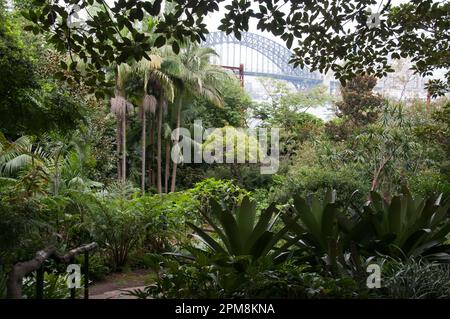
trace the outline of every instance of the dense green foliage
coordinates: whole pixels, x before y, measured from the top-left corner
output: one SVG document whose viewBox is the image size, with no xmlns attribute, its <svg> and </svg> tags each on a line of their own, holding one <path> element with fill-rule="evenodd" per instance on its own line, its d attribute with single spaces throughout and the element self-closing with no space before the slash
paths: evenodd
<svg viewBox="0 0 450 319">
<path fill-rule="evenodd" d="M 18 13 L 12 13 L 2 9 L 0 15 L 0 67 L 0 114 L 0 126 L 4 134 L 15 137 L 25 134 L 43 133 L 49 130 L 57 130 L 62 133 L 75 128 L 83 120 L 83 116 L 85 104 L 78 97 L 71 94 L 69 85 L 56 81 L 41 71 L 46 63 L 55 63 L 47 60 L 46 49 L 42 51 L 37 49 L 42 41 L 40 40 L 28 46 L 30 40 L 20 35 L 22 24 L 22 20 L 18 18 Z M 1 1 L 0 7 L 5 6 Z M 40 61 L 40 66 L 36 61 Z"/>
<path fill-rule="evenodd" d="M 422 75 L 429 75 L 433 70 L 449 67 L 448 14 L 450 3 L 428 0 L 416 0 L 398 5 L 388 1 L 378 7 L 379 21 L 372 16 L 372 7 L 378 3 L 372 0 L 347 1 L 343 4 L 337 1 L 282 1 L 261 0 L 254 6 L 251 1 L 233 1 L 221 9 L 219 30 L 234 34 L 239 40 L 242 32 L 248 31 L 250 21 L 255 21 L 259 31 L 267 31 L 281 38 L 288 48 L 294 47 L 293 65 L 326 72 L 331 69 L 342 82 L 349 80 L 355 75 L 367 72 L 381 77 L 392 70 L 388 59 L 410 57 L 414 63 L 414 71 Z M 84 0 L 79 2 L 79 7 L 90 11 L 85 28 L 81 25 L 72 25 L 66 6 L 73 10 L 71 0 L 55 4 L 34 0 L 30 9 L 23 14 L 31 23 L 27 28 L 35 33 L 52 32 L 50 40 L 61 53 L 68 49 L 87 63 L 86 72 L 77 75 L 86 77 L 91 84 L 105 79 L 103 67 L 116 63 L 138 61 L 147 57 L 151 47 L 150 34 L 136 27 L 137 23 L 145 20 L 148 15 L 160 19 L 155 32 L 157 36 L 154 46 L 170 45 L 174 52 L 179 53 L 182 41 L 200 42 L 208 31 L 203 17 L 218 11 L 224 0 L 206 1 L 189 1 L 171 0 L 166 2 L 172 10 L 164 10 L 162 0 L 148 1 L 138 0 L 113 2 L 110 6 L 105 0 Z M 450 73 L 446 74 L 447 81 L 434 81 L 430 86 L 437 95 L 448 89 Z M 76 69 L 76 61 L 69 68 Z"/>
<path fill-rule="evenodd" d="M 383 99 L 379 96 L 373 94 L 373 89 L 377 82 L 376 78 L 368 76 L 358 76 L 351 80 L 346 86 L 341 89 L 342 101 L 336 103 L 338 110 L 338 116 L 346 117 L 351 121 L 353 125 L 359 126 L 375 122 L 382 107 L 383 103 Z"/>
<path fill-rule="evenodd" d="M 78 1 L 90 11 L 88 30 L 77 29 L 67 33 L 68 12 L 60 6 L 69 0 L 50 5 L 48 1 L 12 1 L 7 9 L 5 0 L 0 0 L 0 298 L 6 297 L 6 281 L 14 264 L 34 258 L 36 252 L 52 245 L 61 253 L 94 241 L 99 247 L 90 256 L 90 278 L 97 282 L 116 272 L 143 271 L 151 273 L 153 280 L 145 290 L 131 293 L 141 298 L 450 298 L 448 265 L 450 249 L 450 104 L 446 97 L 431 101 L 390 99 L 373 93 L 376 77 L 390 70 L 386 59 L 409 55 L 421 75 L 440 67 L 448 67 L 448 44 L 445 40 L 443 15 L 449 4 L 416 1 L 398 6 L 383 6 L 380 32 L 367 28 L 367 6 L 374 1 L 326 2 L 287 2 L 286 12 L 268 0 L 253 8 L 248 1 L 234 1 L 227 7 L 221 29 L 239 34 L 248 28 L 248 18 L 259 18 L 258 28 L 280 35 L 290 48 L 299 34 L 305 35 L 296 47 L 292 63 L 320 70 L 333 69 L 337 78 L 347 81 L 339 96 L 330 96 L 324 86 L 296 91 L 280 80 L 260 80 L 268 98 L 262 102 L 253 102 L 234 75 L 211 63 L 216 51 L 196 45 L 206 31 L 201 15 L 218 10 L 217 1 L 169 1 L 163 10 L 160 1 L 116 1 L 110 9 L 104 0 Z M 172 161 L 182 141 L 194 149 L 226 148 L 220 133 L 229 128 L 280 128 L 280 168 L 275 174 L 262 175 L 259 163 L 188 163 Z M 65 265 L 46 260 L 44 298 L 67 298 Z M 366 282 L 369 264 L 379 264 L 382 274 L 382 289 L 369 289 Z M 188 136 L 198 129 L 196 120 L 214 131 L 200 144 Z M 24 278 L 23 295 L 35 299 L 36 274 L 30 273 Z M 309 112 L 316 107 L 334 107 L 336 117 L 326 122 Z M 232 147 L 247 145 L 249 134 L 241 130 Z M 354 34 L 342 30 L 344 20 L 356 22 Z M 411 31 L 434 30 L 433 36 L 424 38 Z M 274 12 L 272 23 L 268 21 L 269 10 Z M 82 264 L 83 256 L 77 256 L 76 263 Z"/>
<path fill-rule="evenodd" d="M 145 290 L 137 290 L 129 293 L 139 298 L 153 297 L 158 298 L 349 298 L 368 295 L 368 291 L 358 291 L 358 284 L 349 277 L 336 279 L 322 276 L 306 266 L 300 266 L 289 263 L 274 266 L 266 262 L 251 266 L 244 272 L 230 268 L 211 265 L 209 261 L 202 261 L 192 264 L 181 264 L 173 260 L 163 260 L 164 272 L 160 274 L 155 285 L 148 286 Z"/>
</svg>

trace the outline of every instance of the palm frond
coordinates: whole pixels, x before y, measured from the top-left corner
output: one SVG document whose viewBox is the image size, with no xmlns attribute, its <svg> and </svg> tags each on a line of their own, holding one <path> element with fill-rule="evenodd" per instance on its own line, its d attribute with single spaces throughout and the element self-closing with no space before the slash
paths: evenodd
<svg viewBox="0 0 450 319">
<path fill-rule="evenodd" d="M 212 87 L 206 86 L 205 87 L 199 88 L 198 94 L 199 92 L 201 96 L 214 105 L 218 107 L 223 107 L 223 100 L 219 91 Z"/>
<path fill-rule="evenodd" d="M 161 65 L 163 61 L 162 57 L 156 54 L 149 54 L 150 60 L 146 59 L 142 59 L 138 64 L 139 68 L 141 68 L 141 70 L 145 71 L 153 69 L 161 69 Z"/>
<path fill-rule="evenodd" d="M 12 158 L 6 162 L 1 166 L 0 167 L 0 176 L 10 176 L 19 171 L 23 169 L 32 163 L 33 159 L 33 157 L 28 154 L 21 154 Z"/>
<path fill-rule="evenodd" d="M 156 81 L 161 85 L 163 93 L 166 98 L 169 102 L 173 102 L 175 95 L 173 82 L 168 75 L 163 72 L 159 70 L 151 70 L 149 73 L 149 79 Z"/>
<path fill-rule="evenodd" d="M 157 101 L 155 97 L 152 95 L 145 94 L 143 101 L 143 110 L 146 114 L 148 112 L 155 113 L 157 105 Z"/>
<path fill-rule="evenodd" d="M 118 116 L 122 116 L 125 114 L 130 113 L 132 112 L 134 108 L 132 103 L 126 100 L 123 96 L 117 95 L 115 97 L 111 98 L 110 103 L 110 107 L 111 113 L 113 113 L 117 115 Z"/>
<path fill-rule="evenodd" d="M 127 64 L 123 63 L 117 66 L 116 75 L 116 89 L 120 91 L 123 91 L 125 87 L 125 83 L 130 76 L 132 71 L 131 67 Z"/>
<path fill-rule="evenodd" d="M 49 158 L 49 154 L 41 147 L 37 147 L 33 150 L 31 138 L 27 136 L 22 136 L 13 142 L 9 142 L 2 136 L 0 144 L 0 176 L 11 176 L 20 171 L 26 168 L 33 163 L 35 165 L 45 165 Z"/>
</svg>

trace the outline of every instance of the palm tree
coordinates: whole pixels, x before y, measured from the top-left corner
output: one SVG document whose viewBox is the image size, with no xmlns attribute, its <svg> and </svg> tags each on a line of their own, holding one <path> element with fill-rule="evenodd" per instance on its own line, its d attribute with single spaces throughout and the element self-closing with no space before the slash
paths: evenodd
<svg viewBox="0 0 450 319">
<path fill-rule="evenodd" d="M 155 113 L 156 109 L 157 102 L 156 98 L 152 95 L 145 94 L 141 107 L 140 112 L 140 116 L 142 124 L 141 145 L 141 191 L 144 196 L 145 192 L 145 188 L 146 170 L 146 136 L 147 132 L 146 125 L 146 121 L 147 113 Z"/>
<path fill-rule="evenodd" d="M 111 112 L 115 114 L 117 118 L 117 153 L 119 158 L 118 171 L 118 177 L 119 181 L 125 182 L 126 178 L 126 115 L 132 112 L 133 106 L 130 102 L 126 100 L 126 96 L 125 85 L 126 81 L 131 74 L 131 70 L 129 66 L 125 64 L 117 65 L 116 76 L 116 81 L 115 96 L 111 100 Z"/>
<path fill-rule="evenodd" d="M 165 193 L 169 193 L 169 187 L 170 167 L 170 158 L 171 142 L 170 138 L 172 129 L 171 128 L 169 124 L 169 122 L 168 121 L 165 125 L 164 133 L 165 147 L 165 176 L 164 181 Z"/>
<path fill-rule="evenodd" d="M 161 165 L 162 163 L 162 131 L 163 115 L 165 111 L 167 108 L 167 101 L 165 98 L 161 98 L 158 105 L 157 115 L 158 113 L 157 122 L 157 191 L 158 193 L 162 193 L 162 175 L 161 177 L 162 169 Z"/>
<path fill-rule="evenodd" d="M 126 177 L 126 114 L 131 112 L 133 108 L 133 103 L 139 105 L 139 118 L 142 124 L 141 139 L 141 193 L 145 194 L 147 133 L 147 113 L 156 113 L 155 125 L 152 122 L 151 129 L 156 127 L 159 136 L 161 134 L 164 112 L 168 101 L 173 101 L 174 97 L 174 87 L 170 77 L 160 70 L 162 59 L 157 51 L 155 54 L 149 54 L 150 60 L 144 59 L 131 67 L 127 65 L 123 64 L 117 67 L 115 95 L 111 100 L 111 110 L 117 117 L 117 151 L 119 159 L 118 170 L 119 180 L 124 182 Z M 159 141 L 157 158 L 158 164 L 158 174 L 161 175 L 161 141 Z M 142 86 L 135 87 L 138 82 L 142 83 Z M 158 192 L 162 192 L 162 187 L 158 187 Z M 154 132 L 150 130 L 150 136 L 152 137 Z"/>
<path fill-rule="evenodd" d="M 173 77 L 178 79 L 177 83 L 178 95 L 176 103 L 176 120 L 175 127 L 177 132 L 173 142 L 176 146 L 180 138 L 178 130 L 181 125 L 181 117 L 183 101 L 190 96 L 195 96 L 199 95 L 217 106 L 222 106 L 223 102 L 220 93 L 217 88 L 221 80 L 230 75 L 223 68 L 209 64 L 210 58 L 218 55 L 213 49 L 200 47 L 194 44 L 188 43 L 179 55 L 171 57 L 172 63 L 167 66 L 167 72 Z M 177 162 L 174 161 L 172 168 L 172 174 L 170 191 L 174 193 L 176 185 L 177 167 Z M 163 68 L 165 67 L 165 63 L 163 63 Z"/>
<path fill-rule="evenodd" d="M 144 76 L 144 84 L 143 89 L 144 89 L 142 101 L 140 104 L 140 118 L 142 123 L 141 146 L 141 191 L 143 195 L 145 194 L 146 164 L 146 137 L 147 133 L 146 124 L 146 117 L 149 112 L 153 114 L 155 113 L 158 102 L 155 96 L 149 94 L 149 86 L 150 76 L 156 74 L 151 71 L 155 70 L 160 69 L 161 63 L 161 58 L 156 55 L 151 55 L 151 60 L 142 60 L 139 64 L 139 69 L 143 72 Z"/>
<path fill-rule="evenodd" d="M 147 68 L 148 73 L 147 78 L 148 91 L 152 91 L 157 100 L 155 122 L 152 126 L 152 128 L 156 127 L 157 141 L 156 149 L 157 169 L 156 179 L 157 185 L 157 192 L 162 193 L 162 167 L 161 169 L 162 161 L 162 152 L 163 118 L 168 109 L 168 102 L 173 102 L 175 94 L 173 81 L 169 77 L 163 70 L 152 68 Z M 151 130 L 150 134 L 151 138 L 154 134 Z M 163 55 L 164 51 L 159 53 Z"/>
</svg>

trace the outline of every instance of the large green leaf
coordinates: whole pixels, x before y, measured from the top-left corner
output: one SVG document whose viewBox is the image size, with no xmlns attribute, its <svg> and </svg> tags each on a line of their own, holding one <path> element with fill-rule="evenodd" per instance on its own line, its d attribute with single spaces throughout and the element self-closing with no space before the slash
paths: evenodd
<svg viewBox="0 0 450 319">
<path fill-rule="evenodd" d="M 450 222 L 446 222 L 448 223 L 444 224 L 439 228 L 436 229 L 438 230 L 434 232 L 430 239 L 433 240 L 438 240 L 442 241 L 443 238 L 444 240 L 449 233 L 450 235 Z"/>
<path fill-rule="evenodd" d="M 255 220 L 256 212 L 256 206 L 255 202 L 250 201 L 250 200 L 246 195 L 242 201 L 236 212 L 237 223 L 243 242 L 247 241 L 250 237 L 252 233 Z"/>
<path fill-rule="evenodd" d="M 221 224 L 227 237 L 229 242 L 232 249 L 231 253 L 235 255 L 239 255 L 243 253 L 243 243 L 241 235 L 235 219 L 232 213 L 227 211 L 221 211 L 218 217 Z"/>
<path fill-rule="evenodd" d="M 328 191 L 323 200 L 321 200 L 313 196 L 306 200 L 297 194 L 294 198 L 294 205 L 295 211 L 299 218 L 299 221 L 290 225 L 289 224 L 293 218 L 287 215 L 282 217 L 286 225 L 288 225 L 289 225 L 289 229 L 295 236 L 301 236 L 302 241 L 318 253 L 324 254 L 329 251 L 329 247 L 328 243 L 331 241 L 335 242 L 337 240 L 338 220 L 338 206 L 334 203 L 336 195 L 334 191 Z"/>
<path fill-rule="evenodd" d="M 245 246 L 247 250 L 254 245 L 255 241 L 260 237 L 261 237 L 264 232 L 268 230 L 269 224 L 273 215 L 276 210 L 276 205 L 277 204 L 273 203 L 271 205 L 262 212 L 260 217 L 254 228 L 252 233 L 248 239 L 246 244 Z"/>
<path fill-rule="evenodd" d="M 400 196 L 395 196 L 392 200 L 391 205 L 390 205 L 388 210 L 389 214 L 389 231 L 393 233 L 399 234 L 401 232 L 402 224 L 402 199 L 404 199 Z"/>
<path fill-rule="evenodd" d="M 186 224 L 194 230 L 205 243 L 206 244 L 212 249 L 219 253 L 226 254 L 226 251 L 213 239 L 203 231 L 203 230 L 189 222 L 186 222 Z"/>
<path fill-rule="evenodd" d="M 423 239 L 430 235 L 431 231 L 430 229 L 420 229 L 416 231 L 412 234 L 412 235 L 408 237 L 404 244 L 400 245 L 399 246 L 405 254 L 409 255 L 413 250 L 423 242 Z"/>
<path fill-rule="evenodd" d="M 335 237 L 335 232 L 337 224 L 337 205 L 335 204 L 327 204 L 325 208 L 324 208 L 322 220 L 322 237 L 327 240 L 331 238 Z"/>
<path fill-rule="evenodd" d="M 270 240 L 266 245 L 262 253 L 262 255 L 265 255 L 269 253 L 275 246 L 284 236 L 288 231 L 290 227 L 289 223 L 288 225 L 284 226 L 281 230 L 274 234 Z"/>
<path fill-rule="evenodd" d="M 320 224 L 317 220 L 319 215 L 321 220 L 321 212 L 317 211 L 313 212 L 311 207 L 307 204 L 306 200 L 298 195 L 294 196 L 294 203 L 295 209 L 299 216 L 301 221 L 305 226 L 308 231 L 316 238 L 320 238 L 321 234 L 321 229 Z"/>
<path fill-rule="evenodd" d="M 263 253 L 267 246 L 270 242 L 274 235 L 272 232 L 266 231 L 258 238 L 258 239 L 250 249 L 250 253 L 253 257 L 255 259 L 259 258 Z"/>
<path fill-rule="evenodd" d="M 227 237 L 224 233 L 208 215 L 206 212 L 201 211 L 202 216 L 203 216 L 210 226 L 214 229 L 221 239 L 222 241 L 226 246 L 229 252 L 232 250 L 231 245 Z M 212 212 L 215 216 L 219 216 L 219 215 L 222 210 L 222 208 L 219 203 L 218 203 L 214 200 L 212 200 L 210 204 Z"/>
<path fill-rule="evenodd" d="M 448 218 L 448 214 L 450 207 L 450 198 L 442 204 L 443 205 L 439 207 L 433 216 L 431 221 L 433 226 L 437 226 L 439 225 Z"/>
</svg>

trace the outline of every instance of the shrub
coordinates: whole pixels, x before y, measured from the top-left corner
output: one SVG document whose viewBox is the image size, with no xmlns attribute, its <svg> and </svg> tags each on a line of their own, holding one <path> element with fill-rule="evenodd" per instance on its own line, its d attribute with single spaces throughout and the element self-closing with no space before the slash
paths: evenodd
<svg viewBox="0 0 450 319">
<path fill-rule="evenodd" d="M 367 290 L 359 287 L 356 281 L 349 277 L 340 277 L 336 278 L 330 277 L 325 277 L 311 270 L 309 266 L 296 266 L 289 263 L 285 263 L 274 270 L 268 269 L 261 270 L 256 268 L 253 272 L 246 275 L 243 281 L 240 277 L 241 282 L 240 286 L 232 294 L 232 298 L 316 298 L 320 299 L 327 298 L 355 298 L 367 296 Z"/>
<path fill-rule="evenodd" d="M 64 275 L 50 272 L 44 272 L 44 280 L 43 299 L 65 299 L 70 298 L 70 290 L 67 286 L 67 275 Z M 36 299 L 36 277 L 33 275 L 28 277 L 24 280 L 23 289 L 23 294 L 24 298 L 29 299 Z M 75 297 L 79 296 L 81 293 L 81 289 L 75 289 Z M 81 280 L 83 283 L 83 275 Z"/>
<path fill-rule="evenodd" d="M 141 243 L 145 232 L 145 227 L 143 215 L 128 204 L 126 200 L 120 199 L 99 203 L 98 210 L 90 213 L 89 228 L 94 240 L 105 250 L 113 270 L 120 270 L 126 263 L 130 251 Z"/>
<path fill-rule="evenodd" d="M 14 202 L 8 202 L 0 200 L 0 265 L 9 265 L 14 263 L 19 259 L 23 258 L 25 259 L 31 256 L 37 251 L 41 249 L 44 244 L 49 238 L 51 233 L 50 226 L 43 221 L 40 212 L 41 206 L 38 200 L 25 200 Z"/>
<path fill-rule="evenodd" d="M 107 261 L 105 261 L 103 257 L 99 253 L 95 252 L 94 254 L 90 254 L 89 259 L 89 279 L 95 281 L 103 280 L 111 271 L 110 267 L 107 266 Z M 84 259 L 84 255 L 80 255 L 76 257 L 76 263 L 83 265 Z"/>
<path fill-rule="evenodd" d="M 268 174 L 261 174 L 261 163 L 254 164 L 246 163 L 242 163 L 240 164 L 212 164 L 211 167 L 206 170 L 205 175 L 209 178 L 213 178 L 217 180 L 232 181 L 236 185 L 240 187 L 248 190 L 252 190 L 259 187 L 265 187 L 271 183 L 272 179 L 272 175 Z M 282 168 L 280 166 L 279 172 Z"/>
<path fill-rule="evenodd" d="M 170 250 L 171 242 L 179 242 L 185 239 L 187 229 L 185 226 L 185 221 L 196 221 L 198 217 L 197 211 L 199 206 L 199 201 L 188 191 L 150 196 L 145 196 L 134 199 L 129 202 L 130 207 L 142 214 L 145 227 L 145 237 L 143 243 L 143 248 L 147 251 L 154 252 Z"/>
<path fill-rule="evenodd" d="M 273 200 L 281 202 L 286 202 L 291 198 L 293 194 L 298 194 L 302 196 L 306 196 L 315 193 L 320 197 L 328 190 L 335 189 L 337 193 L 336 203 L 340 206 L 346 207 L 351 203 L 364 203 L 365 197 L 369 190 L 369 186 L 355 170 L 347 167 L 334 171 L 329 170 L 321 167 L 316 166 L 314 167 L 301 167 L 292 172 L 287 177 L 279 177 L 274 187 L 276 190 L 273 196 Z M 359 191 L 354 195 L 355 190 Z"/>
<path fill-rule="evenodd" d="M 432 170 L 422 170 L 416 174 L 409 177 L 409 185 L 413 193 L 418 195 L 425 196 L 430 196 L 437 193 L 443 193 L 443 197 L 450 197 L 450 181 L 446 176 Z"/>
<path fill-rule="evenodd" d="M 251 192 L 251 197 L 257 204 L 257 210 L 259 211 L 269 206 L 270 204 L 270 199 L 274 190 L 271 187 L 269 190 L 264 188 L 257 188 Z"/>
<path fill-rule="evenodd" d="M 248 195 L 247 191 L 235 185 L 232 181 L 224 180 L 218 180 L 211 178 L 203 180 L 202 182 L 196 184 L 194 188 L 190 191 L 194 198 L 198 200 L 200 205 L 199 209 L 203 211 L 209 211 L 211 207 L 211 201 L 216 201 L 220 203 L 229 209 L 233 209 L 240 202 L 244 196 Z"/>
<path fill-rule="evenodd" d="M 325 124 L 325 132 L 328 138 L 333 141 L 343 141 L 347 140 L 352 133 L 353 133 L 354 129 L 349 121 L 342 118 L 335 118 Z"/>
<path fill-rule="evenodd" d="M 367 296 L 367 289 L 358 290 L 358 285 L 354 280 L 348 277 L 338 278 L 324 277 L 313 271 L 307 265 L 297 266 L 287 262 L 278 266 L 274 266 L 269 262 L 263 261 L 254 264 L 244 272 L 229 268 L 200 262 L 196 263 L 181 264 L 174 260 L 166 260 L 162 263 L 164 268 L 160 269 L 156 283 L 147 287 L 143 290 L 135 291 L 130 294 L 142 298 L 258 298 L 353 298 Z"/>
</svg>

